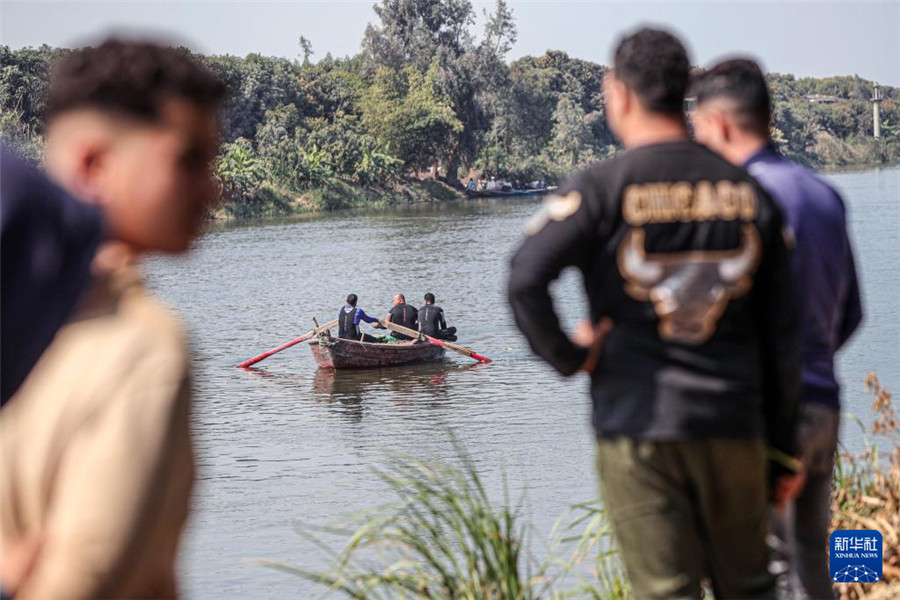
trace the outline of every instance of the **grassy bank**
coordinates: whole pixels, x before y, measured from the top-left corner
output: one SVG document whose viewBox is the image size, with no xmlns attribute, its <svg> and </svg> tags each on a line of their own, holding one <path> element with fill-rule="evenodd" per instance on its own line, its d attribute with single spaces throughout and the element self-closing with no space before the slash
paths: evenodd
<svg viewBox="0 0 900 600">
<path fill-rule="evenodd" d="M 406 180 L 386 186 L 363 186 L 333 177 L 321 185 L 299 193 L 286 190 L 268 183 L 263 184 L 250 199 L 223 203 L 213 214 L 214 220 L 251 219 L 307 213 L 316 213 L 355 208 L 384 208 L 392 206 L 418 203 L 457 200 L 464 198 L 464 194 L 440 181 L 428 180 Z"/>
<path fill-rule="evenodd" d="M 900 597 L 900 430 L 890 391 L 883 387 L 874 373 L 866 378 L 866 389 L 874 398 L 871 411 L 871 426 L 858 417 L 851 417 L 863 430 L 866 442 L 864 451 L 856 454 L 845 452 L 838 453 L 832 497 L 832 515 L 831 530 L 873 529 L 882 532 L 884 548 L 883 580 L 873 584 L 834 584 L 841 600 L 854 600 L 859 599 L 876 600 Z"/>
</svg>

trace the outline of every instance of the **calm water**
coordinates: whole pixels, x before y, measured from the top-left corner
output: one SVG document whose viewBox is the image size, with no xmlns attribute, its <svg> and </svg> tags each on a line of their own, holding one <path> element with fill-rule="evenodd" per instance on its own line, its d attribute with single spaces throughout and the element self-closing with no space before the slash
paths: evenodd
<svg viewBox="0 0 900 600">
<path fill-rule="evenodd" d="M 507 259 L 537 201 L 498 200 L 431 205 L 370 214 L 344 214 L 272 224 L 221 228 L 206 236 L 187 260 L 154 259 L 149 265 L 150 285 L 183 313 L 191 331 L 195 354 L 196 394 L 195 424 L 201 476 L 181 570 L 189 598 L 311 598 L 319 589 L 301 580 L 251 564 L 247 559 L 269 558 L 316 568 L 326 564 L 322 554 L 292 531 L 296 523 L 331 523 L 346 513 L 375 506 L 391 498 L 367 468 L 382 460 L 386 451 L 404 451 L 419 455 L 452 456 L 447 430 L 452 430 L 474 457 L 498 499 L 504 472 L 514 499 L 527 490 L 528 513 L 535 526 L 533 543 L 539 555 L 554 521 L 572 504 L 596 496 L 585 378 L 563 380 L 531 356 L 513 326 L 503 295 Z M 456 355 L 439 365 L 357 373 L 317 373 L 308 346 L 298 345 L 261 363 L 255 372 L 238 371 L 231 366 L 312 328 L 312 319 L 332 320 L 348 291 L 358 293 L 361 306 L 371 314 L 384 315 L 395 291 L 418 301 L 426 291 L 434 291 L 463 342 L 496 361 L 479 367 Z M 867 322 L 840 359 L 848 410 L 865 416 L 869 399 L 860 393 L 865 372 L 875 369 L 894 390 L 900 389 L 900 322 L 895 304 L 900 296 L 900 169 L 829 175 L 846 197 L 866 296 Z M 585 312 L 571 273 L 557 287 L 558 307 L 571 325 Z M 851 447 L 861 444 L 861 434 L 848 425 L 844 435 Z"/>
</svg>

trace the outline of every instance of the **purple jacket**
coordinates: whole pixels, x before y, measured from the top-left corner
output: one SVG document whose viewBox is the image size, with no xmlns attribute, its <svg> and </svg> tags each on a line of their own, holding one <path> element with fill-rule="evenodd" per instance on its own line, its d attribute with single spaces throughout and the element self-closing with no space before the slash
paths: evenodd
<svg viewBox="0 0 900 600">
<path fill-rule="evenodd" d="M 839 405 L 839 388 L 834 371 L 834 356 L 857 328 L 863 319 L 858 278 L 846 225 L 845 206 L 839 194 L 810 170 L 783 157 L 772 146 L 767 146 L 749 158 L 745 166 L 780 206 L 796 240 L 793 263 L 797 283 L 796 290 L 803 320 L 802 343 L 803 365 L 802 369 L 803 401 L 822 403 L 838 409 Z"/>
</svg>

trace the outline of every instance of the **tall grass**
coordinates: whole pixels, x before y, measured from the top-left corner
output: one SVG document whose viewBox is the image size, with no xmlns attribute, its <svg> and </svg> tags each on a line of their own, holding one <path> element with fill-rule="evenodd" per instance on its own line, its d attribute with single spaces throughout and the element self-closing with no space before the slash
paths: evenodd
<svg viewBox="0 0 900 600">
<path fill-rule="evenodd" d="M 502 506 L 493 505 L 470 456 L 457 446 L 458 466 L 437 460 L 426 461 L 408 456 L 394 456 L 387 467 L 375 469 L 376 474 L 397 499 L 392 504 L 359 516 L 350 527 L 305 527 L 302 533 L 333 555 L 333 564 L 327 572 L 316 572 L 280 563 L 263 562 L 268 566 L 296 574 L 354 598 L 490 599 L 527 600 L 546 597 L 553 581 L 547 574 L 547 563 L 537 564 L 526 555 L 526 532 L 520 517 L 521 504 L 511 508 L 507 496 Z M 329 534 L 337 534 L 350 538 L 342 551 L 333 553 L 323 537 Z"/>
<path fill-rule="evenodd" d="M 832 516 L 831 529 L 874 529 L 882 532 L 884 543 L 883 580 L 874 584 L 835 584 L 835 588 L 842 600 L 900 598 L 900 430 L 890 391 L 881 384 L 875 374 L 871 372 L 866 379 L 865 388 L 873 397 L 871 428 L 867 428 L 861 419 L 851 415 L 850 419 L 863 429 L 865 449 L 860 453 L 839 452 L 836 461 L 832 498 Z"/>
<path fill-rule="evenodd" d="M 300 532 L 332 557 L 332 565 L 324 572 L 271 561 L 260 561 L 263 565 L 300 576 L 349 597 L 361 599 L 400 598 L 470 600 L 528 600 L 578 597 L 627 598 L 626 578 L 614 560 L 615 552 L 604 511 L 593 502 L 576 506 L 555 525 L 549 553 L 539 561 L 528 550 L 529 529 L 522 521 L 522 501 L 512 506 L 505 490 L 502 506 L 493 504 L 471 457 L 457 444 L 455 465 L 439 459 L 424 460 L 404 455 L 392 457 L 387 466 L 373 470 L 396 498 L 393 503 L 354 517 L 349 525 L 341 527 L 303 527 Z M 602 558 L 591 576 L 575 573 L 583 561 L 599 547 Z M 341 551 L 333 550 L 326 539 L 333 534 L 348 540 Z M 572 589 L 563 592 L 556 589 L 564 582 Z"/>
</svg>

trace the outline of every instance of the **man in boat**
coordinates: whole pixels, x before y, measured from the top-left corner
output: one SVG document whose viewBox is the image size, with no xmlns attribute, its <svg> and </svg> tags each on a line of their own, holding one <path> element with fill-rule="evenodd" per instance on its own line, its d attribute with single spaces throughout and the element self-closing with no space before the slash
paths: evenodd
<svg viewBox="0 0 900 600">
<path fill-rule="evenodd" d="M 373 343 L 379 343 L 383 341 L 381 337 L 377 337 L 361 332 L 359 325 L 361 321 L 372 324 L 376 328 L 380 327 L 376 318 L 368 316 L 362 309 L 357 307 L 358 299 L 357 295 L 350 293 L 346 299 L 346 304 L 340 311 L 338 316 L 339 326 L 338 338 Z"/>
<path fill-rule="evenodd" d="M 30 567 L 11 592 L 18 598 L 171 598 L 177 595 L 175 560 L 188 514 L 195 469 L 190 430 L 190 359 L 184 331 L 178 319 L 143 287 L 137 262 L 149 252 L 184 253 L 201 231 L 207 212 L 220 195 L 211 170 L 219 145 L 218 113 L 226 87 L 202 65 L 180 49 L 143 42 L 109 40 L 97 46 L 73 50 L 52 70 L 46 107 L 45 165 L 49 176 L 73 196 L 102 207 L 113 240 L 101 246 L 92 264 L 92 277 L 72 317 L 59 332 L 9 403 L 0 412 L 0 554 L 30 538 L 40 545 Z"/>
<path fill-rule="evenodd" d="M 771 100 L 763 72 L 755 62 L 743 58 L 721 62 L 699 77 L 693 86 L 698 104 L 693 116 L 696 138 L 735 164 L 746 167 L 782 208 L 795 240 L 794 267 L 804 319 L 802 333 L 802 397 L 797 445 L 806 470 L 806 485 L 789 510 L 773 512 L 774 555 L 773 568 L 789 597 L 833 598 L 827 551 L 831 513 L 831 487 L 840 421 L 839 385 L 834 372 L 834 356 L 858 327 L 862 318 L 861 298 L 852 249 L 847 230 L 844 204 L 838 193 L 813 172 L 779 155 L 770 138 Z"/>
<path fill-rule="evenodd" d="M 564 375 L 590 371 L 598 465 L 604 502 L 612 521 L 636 599 L 700 598 L 702 578 L 710 576 L 716 598 L 773 597 L 776 583 L 768 570 L 768 455 L 781 461 L 775 500 L 782 504 L 795 491 L 799 476 L 785 474 L 785 466 L 796 467 L 795 431 L 799 389 L 799 325 L 789 253 L 782 231 L 782 215 L 771 197 L 743 170 L 689 139 L 682 107 L 691 69 L 685 48 L 671 33 L 643 28 L 621 40 L 604 81 L 604 99 L 609 126 L 628 151 L 581 172 L 550 199 L 527 227 L 528 235 L 512 259 L 508 292 L 516 321 L 534 351 Z M 561 328 L 549 290 L 550 284 L 570 265 L 582 271 L 591 323 L 586 347 L 575 343 Z"/>
<path fill-rule="evenodd" d="M 393 299 L 393 306 L 385 318 L 386 321 L 398 325 L 414 330 L 418 330 L 418 311 L 412 306 L 406 303 L 405 296 L 401 293 L 397 293 Z M 408 336 L 397 332 L 392 332 L 392 336 L 397 339 L 404 340 L 408 340 L 413 339 Z"/>
<path fill-rule="evenodd" d="M 435 304 L 435 297 L 433 293 L 426 293 L 424 297 L 425 305 L 419 309 L 418 313 L 419 317 L 419 330 L 424 334 L 434 338 L 441 339 L 453 342 L 457 340 L 456 331 L 456 327 L 447 327 L 443 309 Z"/>
</svg>

